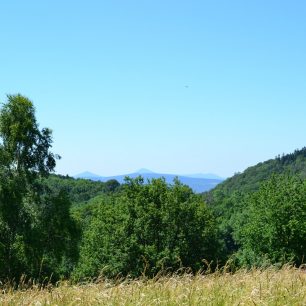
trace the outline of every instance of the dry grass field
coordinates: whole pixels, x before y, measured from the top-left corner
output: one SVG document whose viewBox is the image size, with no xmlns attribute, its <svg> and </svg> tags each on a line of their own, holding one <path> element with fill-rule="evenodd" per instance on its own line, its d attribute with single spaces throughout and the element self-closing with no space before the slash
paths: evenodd
<svg viewBox="0 0 306 306">
<path fill-rule="evenodd" d="M 190 275 L 161 277 L 149 280 L 129 280 L 121 281 L 116 284 L 104 281 L 82 285 L 70 285 L 66 283 L 62 283 L 55 286 L 42 289 L 34 286 L 30 289 L 22 289 L 22 285 L 17 291 L 4 286 L 0 301 L 1 305 L 101 305 L 202 305 L 306 305 L 306 275 L 305 271 L 291 267 L 285 267 L 280 270 L 270 269 L 261 270 L 257 269 L 249 271 L 241 270 L 233 274 L 222 272 L 218 272 L 207 275 Z"/>
</svg>

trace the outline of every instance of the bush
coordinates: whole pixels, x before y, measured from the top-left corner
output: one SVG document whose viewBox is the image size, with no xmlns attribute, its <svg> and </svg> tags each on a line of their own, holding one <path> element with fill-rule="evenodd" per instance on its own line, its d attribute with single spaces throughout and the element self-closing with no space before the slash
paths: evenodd
<svg viewBox="0 0 306 306">
<path fill-rule="evenodd" d="M 103 203 L 97 208 L 90 224 L 84 234 L 80 252 L 80 261 L 74 273 L 75 278 L 79 278 L 98 276 L 101 272 L 108 276 L 114 276 L 118 274 L 135 276 L 136 277 L 144 273 L 151 276 L 164 269 L 177 269 L 182 266 L 198 270 L 202 265 L 203 258 L 210 261 L 216 258 L 218 247 L 217 231 L 215 221 L 210 211 L 200 197 L 193 194 L 192 190 L 177 181 L 172 186 L 167 185 L 164 179 L 154 179 L 146 185 L 141 178 L 127 180 L 121 195 Z"/>
<path fill-rule="evenodd" d="M 306 182 L 295 176 L 282 175 L 280 176 L 274 176 L 268 181 L 261 186 L 260 190 L 249 197 L 248 207 L 244 226 L 236 227 L 236 239 L 242 246 L 237 255 L 240 262 L 247 265 L 259 265 L 263 263 L 285 263 L 290 261 L 298 264 L 302 263 L 306 249 Z"/>
</svg>

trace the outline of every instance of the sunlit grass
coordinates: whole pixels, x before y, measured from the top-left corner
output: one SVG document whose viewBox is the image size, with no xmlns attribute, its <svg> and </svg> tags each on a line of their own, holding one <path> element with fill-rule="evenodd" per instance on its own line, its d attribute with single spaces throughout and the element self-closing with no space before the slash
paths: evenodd
<svg viewBox="0 0 306 306">
<path fill-rule="evenodd" d="M 153 279 L 126 280 L 113 283 L 104 280 L 94 283 L 75 285 L 64 283 L 42 289 L 37 286 L 33 286 L 29 289 L 22 289 L 14 290 L 7 286 L 0 298 L 0 305 L 119 305 L 243 305 L 306 305 L 306 273 L 301 269 L 286 266 L 279 270 L 271 268 L 263 270 L 255 269 L 249 271 L 241 270 L 233 274 L 224 272 L 218 272 L 207 275 L 198 275 L 194 276 L 187 274 L 161 277 Z"/>
</svg>

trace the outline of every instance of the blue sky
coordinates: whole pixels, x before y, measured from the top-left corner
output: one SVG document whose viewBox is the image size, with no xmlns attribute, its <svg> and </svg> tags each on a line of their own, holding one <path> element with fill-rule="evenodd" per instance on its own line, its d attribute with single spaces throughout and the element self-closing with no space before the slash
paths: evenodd
<svg viewBox="0 0 306 306">
<path fill-rule="evenodd" d="M 72 175 L 87 170 L 103 175 L 127 173 L 143 167 L 159 172 L 180 173 L 214 172 L 222 176 L 229 176 L 259 162 L 305 146 L 306 110 L 306 1 L 260 1 L 203 1 L 144 1 L 57 1 L 10 0 L 2 2 L 0 8 L 0 100 L 5 103 L 7 94 L 20 93 L 29 97 L 35 104 L 40 125 L 52 127 L 54 135 L 54 151 L 63 156 L 57 167 L 59 173 Z"/>
</svg>

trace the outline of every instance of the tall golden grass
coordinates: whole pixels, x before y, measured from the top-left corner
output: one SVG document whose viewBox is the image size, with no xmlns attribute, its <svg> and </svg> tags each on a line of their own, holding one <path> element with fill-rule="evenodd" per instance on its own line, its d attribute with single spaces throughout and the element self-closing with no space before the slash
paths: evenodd
<svg viewBox="0 0 306 306">
<path fill-rule="evenodd" d="M 192 275 L 188 274 L 157 277 L 153 279 L 125 280 L 114 282 L 103 280 L 86 284 L 72 285 L 66 282 L 60 283 L 55 286 L 50 285 L 43 288 L 33 285 L 27 289 L 22 284 L 16 291 L 9 286 L 3 286 L 3 291 L 0 300 L 1 305 L 89 305 L 188 305 L 306 305 L 306 275 L 305 270 L 287 266 L 278 270 L 271 268 L 264 269 L 240 270 L 234 273 L 223 272 L 219 271 L 211 274 L 204 274 Z"/>
</svg>

